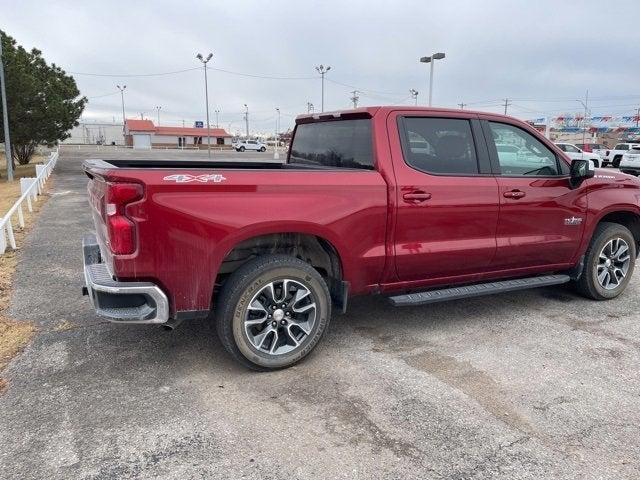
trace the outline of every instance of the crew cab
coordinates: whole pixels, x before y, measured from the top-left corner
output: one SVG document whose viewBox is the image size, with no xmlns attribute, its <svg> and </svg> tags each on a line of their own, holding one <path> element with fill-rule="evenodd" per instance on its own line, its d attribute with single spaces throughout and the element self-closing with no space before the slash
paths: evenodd
<svg viewBox="0 0 640 480">
<path fill-rule="evenodd" d="M 558 148 L 527 124 L 511 117 L 474 111 L 386 106 L 298 116 L 286 162 L 257 162 L 161 160 L 86 160 L 84 164 L 95 231 L 83 238 L 86 290 L 98 314 L 116 323 L 148 323 L 174 327 L 183 320 L 208 317 L 214 319 L 221 342 L 231 355 L 249 368 L 264 370 L 291 366 L 311 352 L 327 329 L 333 311 L 345 312 L 350 297 L 369 294 L 385 295 L 394 306 L 413 306 L 528 288 L 573 283 L 578 292 L 595 301 L 615 298 L 625 290 L 633 272 L 640 233 L 640 179 L 615 171 L 595 169 L 589 160 L 571 160 Z"/>
<path fill-rule="evenodd" d="M 612 150 L 607 150 L 603 162 L 605 165 L 610 163 L 616 168 L 620 168 L 620 164 L 624 155 L 628 153 L 632 153 L 632 154 L 636 151 L 640 154 L 640 143 L 617 143 Z"/>
<path fill-rule="evenodd" d="M 598 154 L 594 153 L 589 153 L 584 151 L 574 144 L 557 142 L 556 144 L 560 150 L 562 150 L 571 160 L 576 159 L 588 159 L 593 162 L 595 167 L 601 166 L 602 159 Z"/>
</svg>

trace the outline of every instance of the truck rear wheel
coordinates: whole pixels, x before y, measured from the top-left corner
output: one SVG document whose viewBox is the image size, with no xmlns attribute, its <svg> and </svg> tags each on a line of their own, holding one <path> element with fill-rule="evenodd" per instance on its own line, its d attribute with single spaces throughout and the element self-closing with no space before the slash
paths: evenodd
<svg viewBox="0 0 640 480">
<path fill-rule="evenodd" d="M 254 370 L 267 370 L 285 368 L 293 365 L 308 355 L 321 339 L 330 321 L 331 305 L 329 290 L 324 280 L 314 268 L 302 260 L 286 255 L 264 255 L 249 261 L 233 273 L 223 286 L 216 307 L 216 325 L 219 338 L 227 351 L 242 364 Z"/>
<path fill-rule="evenodd" d="M 621 294 L 627 286 L 633 273 L 636 257 L 636 242 L 630 231 L 622 225 L 614 223 L 604 222 L 598 225 L 586 253 L 584 270 L 580 278 L 576 283 L 577 290 L 583 295 L 594 300 L 606 300 L 614 298 Z"/>
<path fill-rule="evenodd" d="M 621 155 L 616 155 L 613 159 L 612 164 L 614 168 L 619 168 L 622 157 Z"/>
</svg>

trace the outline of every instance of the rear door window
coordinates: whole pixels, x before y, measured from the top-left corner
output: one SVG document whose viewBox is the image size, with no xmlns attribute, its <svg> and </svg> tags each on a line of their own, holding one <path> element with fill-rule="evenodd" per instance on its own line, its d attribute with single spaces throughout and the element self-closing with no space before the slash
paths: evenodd
<svg viewBox="0 0 640 480">
<path fill-rule="evenodd" d="M 406 163 L 413 168 L 422 172 L 443 175 L 475 175 L 479 173 L 477 157 L 470 122 L 465 119 L 437 118 L 429 117 L 404 117 L 402 123 L 404 131 L 402 141 L 403 152 Z"/>
<path fill-rule="evenodd" d="M 289 163 L 335 168 L 374 169 L 372 145 L 371 126 L 371 119 L 347 119 L 340 120 L 301 124 L 296 127 L 289 158 Z"/>
</svg>

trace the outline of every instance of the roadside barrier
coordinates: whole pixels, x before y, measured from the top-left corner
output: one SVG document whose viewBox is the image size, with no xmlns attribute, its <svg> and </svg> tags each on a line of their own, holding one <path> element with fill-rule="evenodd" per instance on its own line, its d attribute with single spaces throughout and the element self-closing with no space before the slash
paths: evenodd
<svg viewBox="0 0 640 480">
<path fill-rule="evenodd" d="M 12 221 L 12 216 L 17 215 L 18 224 L 21 229 L 25 227 L 23 207 L 26 201 L 27 208 L 29 212 L 33 212 L 33 207 L 32 202 L 38 202 L 37 196 L 43 194 L 44 185 L 46 181 L 51 174 L 59 156 L 59 152 L 57 148 L 56 151 L 51 153 L 47 161 L 44 165 L 36 165 L 36 178 L 20 178 L 21 196 L 0 220 L 0 255 L 5 253 L 7 246 L 10 246 L 13 250 L 17 249 Z"/>
</svg>

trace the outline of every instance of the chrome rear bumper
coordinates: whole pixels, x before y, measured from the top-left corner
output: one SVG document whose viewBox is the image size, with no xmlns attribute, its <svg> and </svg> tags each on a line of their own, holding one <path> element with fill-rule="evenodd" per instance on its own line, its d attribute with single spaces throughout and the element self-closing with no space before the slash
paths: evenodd
<svg viewBox="0 0 640 480">
<path fill-rule="evenodd" d="M 84 235 L 83 242 L 84 270 L 86 288 L 82 292 L 88 295 L 97 314 L 115 323 L 138 324 L 165 324 L 169 319 L 169 302 L 163 291 L 156 285 L 150 282 L 122 282 L 114 280 L 105 263 L 102 262 L 99 245 L 96 236 L 92 234 Z"/>
</svg>

